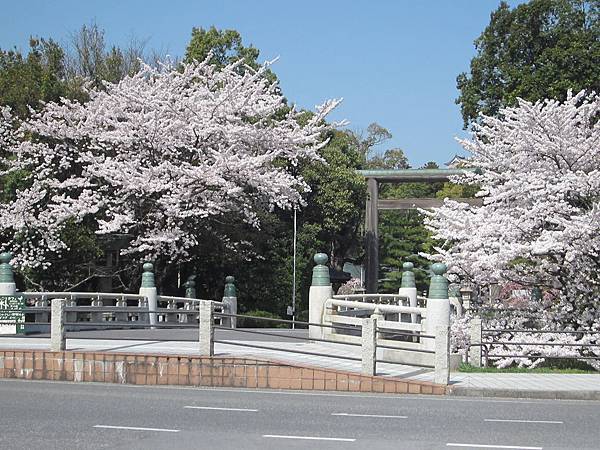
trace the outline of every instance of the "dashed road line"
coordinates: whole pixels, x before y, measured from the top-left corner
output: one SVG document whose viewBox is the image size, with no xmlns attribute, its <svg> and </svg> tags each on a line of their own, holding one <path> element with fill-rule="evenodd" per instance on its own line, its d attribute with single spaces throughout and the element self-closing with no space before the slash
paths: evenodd
<svg viewBox="0 0 600 450">
<path fill-rule="evenodd" d="M 145 431 L 166 432 L 170 432 L 175 433 L 181 431 L 177 429 L 150 428 L 144 427 L 119 426 L 103 425 L 94 425 L 94 428 L 113 429 L 129 430 L 138 431 Z"/>
<path fill-rule="evenodd" d="M 184 406 L 184 408 L 189 409 L 208 410 L 225 411 L 246 412 L 258 412 L 258 410 L 256 409 L 234 408 L 222 407 L 196 406 L 193 406 L 189 405 L 191 406 Z"/>
<path fill-rule="evenodd" d="M 350 442 L 354 442 L 357 440 L 353 438 L 340 438 L 326 437 L 304 436 L 282 435 L 263 435 L 261 436 L 267 438 L 290 439 L 309 440 L 332 441 Z"/>
<path fill-rule="evenodd" d="M 335 416 L 360 417 L 371 418 L 391 418 L 404 419 L 408 418 L 408 416 L 396 415 L 389 415 L 369 414 L 365 414 L 343 413 L 333 413 L 330 415 Z"/>
</svg>

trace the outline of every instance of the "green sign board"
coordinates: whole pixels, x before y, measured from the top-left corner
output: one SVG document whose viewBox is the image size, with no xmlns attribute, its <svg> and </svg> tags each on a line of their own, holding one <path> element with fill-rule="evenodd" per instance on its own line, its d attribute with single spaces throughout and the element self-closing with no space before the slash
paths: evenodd
<svg viewBox="0 0 600 450">
<path fill-rule="evenodd" d="M 24 333 L 25 327 L 25 314 L 23 311 L 25 307 L 25 298 L 21 296 L 0 296 L 0 334 L 20 334 Z"/>
</svg>

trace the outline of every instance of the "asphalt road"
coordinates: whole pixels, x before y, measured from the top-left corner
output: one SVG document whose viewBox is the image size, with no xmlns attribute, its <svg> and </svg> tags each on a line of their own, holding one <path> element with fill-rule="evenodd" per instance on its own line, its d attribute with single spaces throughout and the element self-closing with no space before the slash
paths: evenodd
<svg viewBox="0 0 600 450">
<path fill-rule="evenodd" d="M 168 449 L 188 448 L 201 449 L 459 449 L 600 449 L 600 402 L 494 400 L 417 396 L 364 395 L 246 390 L 132 386 L 104 384 L 83 384 L 13 380 L 0 380 L 0 398 L 2 403 L 0 445 L 1 449 L 92 449 L 99 448 Z"/>
</svg>

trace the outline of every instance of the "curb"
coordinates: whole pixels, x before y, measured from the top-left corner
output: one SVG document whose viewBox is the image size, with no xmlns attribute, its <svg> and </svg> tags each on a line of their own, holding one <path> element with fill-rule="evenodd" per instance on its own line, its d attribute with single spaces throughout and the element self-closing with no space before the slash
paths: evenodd
<svg viewBox="0 0 600 450">
<path fill-rule="evenodd" d="M 600 400 L 600 390 L 531 390 L 509 389 L 498 389 L 478 388 L 455 386 L 448 389 L 448 395 L 453 396 L 478 397 L 507 398 L 534 399 L 571 400 Z"/>
</svg>

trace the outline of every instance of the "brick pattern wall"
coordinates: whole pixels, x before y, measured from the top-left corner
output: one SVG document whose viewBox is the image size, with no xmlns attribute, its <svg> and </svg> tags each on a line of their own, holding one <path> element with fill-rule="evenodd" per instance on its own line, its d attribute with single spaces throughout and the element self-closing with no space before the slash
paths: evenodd
<svg viewBox="0 0 600 450">
<path fill-rule="evenodd" d="M 441 395 L 446 393 L 446 386 L 395 378 L 363 375 L 329 369 L 291 365 L 281 362 L 260 360 L 248 358 L 207 357 L 90 352 L 78 352 L 18 351 L 0 350 L 0 378 L 13 378 L 43 380 L 62 380 L 80 382 L 101 382 L 146 385 L 172 385 L 259 388 L 357 392 L 430 394 Z"/>
</svg>

